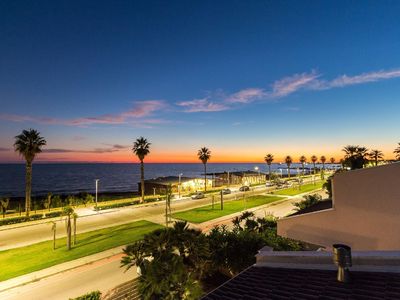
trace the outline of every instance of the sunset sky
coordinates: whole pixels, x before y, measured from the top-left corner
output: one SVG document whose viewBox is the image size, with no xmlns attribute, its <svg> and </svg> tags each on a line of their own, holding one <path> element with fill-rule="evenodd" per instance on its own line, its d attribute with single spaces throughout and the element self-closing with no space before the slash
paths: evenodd
<svg viewBox="0 0 400 300">
<path fill-rule="evenodd" d="M 130 150 L 134 139 L 143 135 L 153 144 L 147 162 L 197 162 L 196 151 L 204 145 L 212 150 L 212 162 L 261 162 L 266 153 L 273 153 L 278 161 L 290 154 L 296 162 L 301 154 L 341 158 L 341 148 L 349 143 L 385 151 L 385 158 L 393 158 L 392 152 L 400 140 L 400 1 L 128 1 L 17 1 L 0 1 L 0 162 L 22 161 L 13 151 L 14 136 L 27 128 L 38 129 L 48 142 L 44 152 L 37 157 L 37 161 L 131 162 L 136 160 Z"/>
</svg>

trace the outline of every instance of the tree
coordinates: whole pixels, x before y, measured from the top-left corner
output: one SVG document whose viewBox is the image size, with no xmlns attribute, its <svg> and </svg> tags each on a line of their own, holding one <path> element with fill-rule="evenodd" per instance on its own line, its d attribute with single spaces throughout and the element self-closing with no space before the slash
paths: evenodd
<svg viewBox="0 0 400 300">
<path fill-rule="evenodd" d="M 371 150 L 369 154 L 368 154 L 371 160 L 373 160 L 375 162 L 375 166 L 379 165 L 378 164 L 378 161 L 384 158 L 382 157 L 384 156 L 382 151 L 378 150 Z"/>
<path fill-rule="evenodd" d="M 82 196 L 82 202 L 86 208 L 87 203 L 92 203 L 94 201 L 94 197 L 90 194 L 86 194 L 83 198 Z"/>
<path fill-rule="evenodd" d="M 305 155 L 301 156 L 299 160 L 302 166 L 302 174 L 304 177 L 304 166 L 307 160 L 305 156 L 303 156 Z"/>
<path fill-rule="evenodd" d="M 333 164 L 335 163 L 335 158 L 333 157 L 330 158 L 330 163 Z"/>
<path fill-rule="evenodd" d="M 322 196 L 318 194 L 311 194 L 313 195 L 309 195 L 303 196 L 304 200 L 301 200 L 303 201 L 293 203 L 294 206 L 296 207 L 295 210 L 300 211 L 312 206 L 316 204 L 320 201 L 322 200 Z"/>
<path fill-rule="evenodd" d="M 73 228 L 74 234 L 73 245 L 76 245 L 76 238 L 77 222 L 78 214 L 74 212 L 72 215 L 73 219 Z"/>
<path fill-rule="evenodd" d="M 264 158 L 265 161 L 268 166 L 269 172 L 269 181 L 271 181 L 271 165 L 274 159 L 274 156 L 271 154 L 267 154 Z"/>
<path fill-rule="evenodd" d="M 3 217 L 4 219 L 8 208 L 10 200 L 9 198 L 0 198 L 0 206 Z"/>
<path fill-rule="evenodd" d="M 323 169 L 325 169 L 326 156 L 325 158 L 325 156 L 321 156 L 320 159 L 321 162 L 323 166 Z"/>
<path fill-rule="evenodd" d="M 207 178 L 206 165 L 211 156 L 211 151 L 206 147 L 201 147 L 197 154 L 200 161 L 203 163 L 204 167 L 204 181 L 205 191 L 207 191 Z"/>
<path fill-rule="evenodd" d="M 397 156 L 395 156 L 396 160 L 400 160 L 400 143 L 398 143 L 398 147 L 394 150 L 394 154 Z"/>
<path fill-rule="evenodd" d="M 151 233 L 144 236 L 143 240 L 138 241 L 133 244 L 129 245 L 123 249 L 124 255 L 121 261 L 121 266 L 127 269 L 137 266 L 139 270 L 138 288 L 140 293 L 144 299 L 198 299 L 201 295 L 200 279 L 204 278 L 204 271 L 207 270 L 209 262 L 209 251 L 208 242 L 205 236 L 201 231 L 189 228 L 186 222 L 176 222 L 172 228 L 164 228 L 156 230 Z"/>
<path fill-rule="evenodd" d="M 290 178 L 290 167 L 293 161 L 291 156 L 286 156 L 285 159 L 285 163 L 287 164 L 288 170 L 288 178 Z"/>
<path fill-rule="evenodd" d="M 53 233 L 53 250 L 57 249 L 56 248 L 56 237 L 57 223 L 54 221 L 50 221 L 51 226 L 52 225 L 51 229 Z"/>
<path fill-rule="evenodd" d="M 317 156 L 313 155 L 311 158 L 311 160 L 313 164 L 313 172 L 315 175 L 316 171 L 316 163 L 318 159 Z"/>
<path fill-rule="evenodd" d="M 351 170 L 360 169 L 364 167 L 364 166 L 368 161 L 367 157 L 368 151 L 368 149 L 364 147 L 351 145 L 347 145 L 349 146 L 346 146 L 341 150 L 345 152 L 344 162 L 343 160 L 343 165 L 346 166 L 350 167 Z"/>
<path fill-rule="evenodd" d="M 72 234 L 71 217 L 73 217 L 74 211 L 72 207 L 68 206 L 66 206 L 63 211 L 63 215 L 66 216 L 66 221 L 65 219 L 66 224 L 67 238 L 67 250 L 71 250 L 71 238 Z"/>
<path fill-rule="evenodd" d="M 144 175 L 144 159 L 150 152 L 150 147 L 151 143 L 150 143 L 143 137 L 139 137 L 134 143 L 132 150 L 134 154 L 138 157 L 140 161 L 141 181 L 141 198 L 140 202 L 143 203 L 144 201 L 145 190 Z"/>
<path fill-rule="evenodd" d="M 50 211 L 51 206 L 52 202 L 52 194 L 50 191 L 47 195 L 47 197 L 45 198 L 43 203 L 44 207 Z"/>
<path fill-rule="evenodd" d="M 32 164 L 35 158 L 38 153 L 42 152 L 42 147 L 46 145 L 46 140 L 40 136 L 40 132 L 33 129 L 23 130 L 21 134 L 16 136 L 15 137 L 14 150 L 23 156 L 26 162 L 26 171 L 25 194 L 25 208 L 26 216 L 29 217 L 31 206 L 31 199 L 32 177 Z"/>
</svg>

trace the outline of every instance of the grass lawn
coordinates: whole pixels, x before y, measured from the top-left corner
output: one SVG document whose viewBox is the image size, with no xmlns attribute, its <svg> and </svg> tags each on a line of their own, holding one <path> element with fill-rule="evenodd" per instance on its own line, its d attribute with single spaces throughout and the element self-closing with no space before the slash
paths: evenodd
<svg viewBox="0 0 400 300">
<path fill-rule="evenodd" d="M 125 245 L 141 239 L 146 234 L 163 226 L 146 221 L 138 221 L 131 223 L 88 232 L 77 235 L 77 244 L 68 252 L 66 248 L 66 238 L 61 238 L 56 240 L 56 250 L 52 250 L 53 244 L 52 240 L 18 248 L 2 251 L 0 251 L 0 282 L 15 277 L 26 274 L 59 264 L 110 249 L 119 246 Z M 51 236 L 50 225 L 49 227 L 49 237 Z"/>
<path fill-rule="evenodd" d="M 285 189 L 280 190 L 278 191 L 274 191 L 273 194 L 278 195 L 283 195 L 292 196 L 297 195 L 303 193 L 309 192 L 314 190 L 322 188 L 323 182 L 316 182 L 315 186 L 313 183 L 302 185 L 300 190 L 299 191 L 298 186 L 292 187 Z"/>
<path fill-rule="evenodd" d="M 224 208 L 222 211 L 220 208 L 220 201 L 216 202 L 213 210 L 211 205 L 205 206 L 181 212 L 174 213 L 172 217 L 177 219 L 186 220 L 192 223 L 200 223 L 220 217 L 238 212 L 254 207 L 266 204 L 271 203 L 278 200 L 282 200 L 285 198 L 273 196 L 258 195 L 254 196 L 250 196 L 246 197 L 245 202 L 243 199 L 224 202 Z"/>
</svg>

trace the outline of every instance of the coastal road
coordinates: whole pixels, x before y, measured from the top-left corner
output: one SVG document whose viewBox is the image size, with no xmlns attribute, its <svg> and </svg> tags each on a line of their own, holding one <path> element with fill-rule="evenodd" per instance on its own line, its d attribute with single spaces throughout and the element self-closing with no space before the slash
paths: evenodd
<svg viewBox="0 0 400 300">
<path fill-rule="evenodd" d="M 8 300 L 29 299 L 36 300 L 47 299 L 62 300 L 72 298 L 86 293 L 90 291 L 99 290 L 104 293 L 117 286 L 136 277 L 137 275 L 135 269 L 124 273 L 124 269 L 119 268 L 122 254 L 118 254 L 108 258 L 102 259 L 91 264 L 84 265 L 77 268 L 44 278 L 38 281 L 31 282 L 19 287 L 14 288 L 0 293 L 0 299 Z M 294 211 L 292 203 L 303 200 L 301 196 L 294 197 L 289 197 L 288 200 L 271 205 L 267 205 L 256 208 L 254 212 L 256 216 L 262 217 L 266 214 L 272 214 L 278 217 L 285 216 Z M 230 225 L 233 216 L 229 216 L 222 221 L 206 222 L 197 226 L 206 231 L 216 224 L 225 224 Z M 162 210 L 165 207 L 161 206 Z M 323 194 L 324 192 L 318 192 Z"/>
<path fill-rule="evenodd" d="M 77 234 L 99 229 L 128 223 L 139 220 L 147 220 L 156 223 L 165 224 L 165 202 L 163 202 L 152 203 L 142 206 L 130 206 L 99 212 L 94 212 L 88 208 L 77 210 L 78 214 L 84 213 L 89 215 L 79 217 L 77 223 Z M 37 224 L 23 225 L 15 227 L 11 226 L 4 226 L 0 227 L 0 251 L 32 244 L 52 239 L 51 225 L 47 222 Z M 211 204 L 211 197 L 194 200 L 190 199 L 178 200 L 172 201 L 171 206 L 172 211 L 175 212 Z M 57 238 L 66 236 L 64 221 L 60 219 L 57 220 Z M 232 194 L 224 195 L 224 199 L 227 201 L 242 197 L 242 192 L 233 192 Z M 267 188 L 262 187 L 250 192 L 246 192 L 246 195 L 255 194 L 261 194 L 267 192 Z M 219 196 L 215 196 L 215 201 L 219 201 Z"/>
<path fill-rule="evenodd" d="M 122 254 L 118 254 L 108 258 L 97 261 L 91 264 L 81 266 L 77 268 L 67 271 L 33 282 L 0 293 L 0 299 L 5 300 L 19 300 L 23 299 L 38 300 L 65 300 L 78 297 L 91 291 L 99 290 L 104 294 L 109 290 L 138 276 L 134 267 L 125 273 L 125 269 L 119 267 Z"/>
<path fill-rule="evenodd" d="M 89 215 L 78 218 L 77 225 L 77 233 L 81 233 L 140 220 L 146 220 L 161 224 L 165 224 L 165 201 L 153 203 L 142 206 L 130 206 L 99 212 L 98 213 L 91 211 Z M 13 228 L 13 226 L 4 226 L 0 227 L 0 251 L 32 244 L 43 241 L 52 239 L 51 225 L 47 222 L 46 223 L 32 224 L 25 226 L 23 225 Z M 171 201 L 171 208 L 173 212 L 184 210 L 211 204 L 211 197 L 195 200 L 189 199 Z M 57 220 L 57 238 L 66 236 L 64 221 L 60 219 Z M 233 194 L 223 196 L 225 200 L 234 199 L 241 196 L 242 193 L 231 193 Z M 265 187 L 254 190 L 257 194 L 262 193 L 267 191 Z M 86 208 L 84 213 L 88 214 L 88 208 Z M 77 210 L 78 215 L 83 211 Z M 217 202 L 220 197 L 216 197 Z"/>
</svg>

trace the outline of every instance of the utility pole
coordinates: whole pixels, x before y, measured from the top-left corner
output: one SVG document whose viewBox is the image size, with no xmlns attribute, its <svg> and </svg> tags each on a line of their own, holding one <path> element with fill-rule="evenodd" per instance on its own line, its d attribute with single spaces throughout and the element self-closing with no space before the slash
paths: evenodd
<svg viewBox="0 0 400 300">
<path fill-rule="evenodd" d="M 98 200 L 98 185 L 99 179 L 96 179 L 95 182 L 96 191 L 95 198 L 95 204 L 96 202 L 95 207 L 97 210 Z"/>
<path fill-rule="evenodd" d="M 223 193 L 221 189 L 220 194 L 221 208 L 222 211 L 223 209 Z"/>
</svg>

